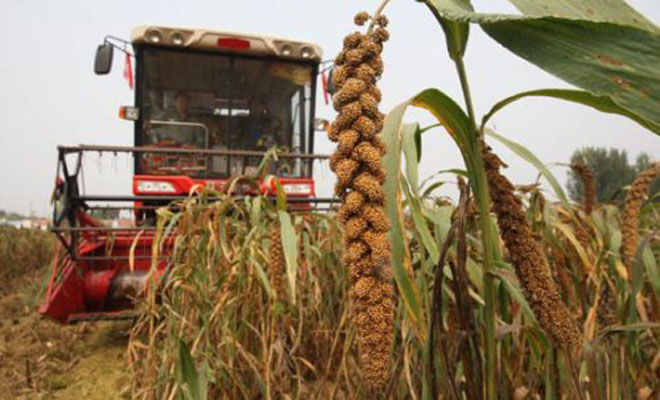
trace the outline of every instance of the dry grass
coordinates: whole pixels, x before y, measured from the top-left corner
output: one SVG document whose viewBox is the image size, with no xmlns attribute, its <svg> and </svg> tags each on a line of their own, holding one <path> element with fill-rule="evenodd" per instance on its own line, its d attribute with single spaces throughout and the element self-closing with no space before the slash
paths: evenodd
<svg viewBox="0 0 660 400">
<path fill-rule="evenodd" d="M 50 262 L 53 256 L 56 240 L 53 235 L 48 232 L 30 229 L 18 229 L 11 227 L 0 227 L 0 282 L 4 283 L 0 287 L 0 295 L 11 288 L 11 283 L 17 278 L 36 270 L 44 269 Z"/>
</svg>

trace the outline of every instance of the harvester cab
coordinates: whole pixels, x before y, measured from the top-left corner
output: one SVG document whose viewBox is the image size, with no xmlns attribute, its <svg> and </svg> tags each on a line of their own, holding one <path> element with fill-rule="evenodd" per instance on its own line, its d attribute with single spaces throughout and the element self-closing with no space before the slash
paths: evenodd
<svg viewBox="0 0 660 400">
<path fill-rule="evenodd" d="M 52 274 L 40 313 L 61 322 L 132 317 L 133 300 L 143 292 L 148 272 L 154 261 L 161 276 L 165 274 L 168 254 L 174 239 L 166 240 L 158 259 L 153 261 L 151 251 L 154 238 L 155 210 L 187 195 L 204 186 L 224 191 L 230 178 L 245 175 L 259 177 L 253 185 L 235 187 L 231 195 L 275 195 L 280 187 L 292 208 L 312 209 L 328 206 L 333 200 L 316 197 L 313 175 L 313 165 L 328 158 L 314 153 L 316 79 L 321 61 L 321 49 L 314 44 L 268 37 L 197 29 L 185 29 L 156 26 L 142 26 L 134 29 L 130 43 L 109 35 L 97 49 L 93 70 L 101 76 L 111 71 L 114 52 L 121 51 L 126 58 L 124 75 L 135 89 L 135 105 L 120 108 L 120 117 L 134 122 L 134 146 L 60 146 L 54 203 L 53 230 L 62 244 L 52 267 Z M 82 158 L 89 153 L 131 153 L 133 160 L 132 196 L 81 193 Z M 94 210 L 131 209 L 135 224 L 127 227 L 108 227 L 92 216 Z M 268 162 L 264 158 L 276 148 L 277 157 Z"/>
</svg>

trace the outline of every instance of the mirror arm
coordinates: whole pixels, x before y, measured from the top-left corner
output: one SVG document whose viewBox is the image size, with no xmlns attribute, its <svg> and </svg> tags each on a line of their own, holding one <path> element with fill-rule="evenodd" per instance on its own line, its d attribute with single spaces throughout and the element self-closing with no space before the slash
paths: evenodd
<svg viewBox="0 0 660 400">
<path fill-rule="evenodd" d="M 132 44 L 128 41 L 111 35 L 107 35 L 104 38 L 103 44 L 108 44 L 119 51 L 134 57 L 134 54 L 126 49 Z M 120 43 L 121 45 L 117 44 Z"/>
</svg>

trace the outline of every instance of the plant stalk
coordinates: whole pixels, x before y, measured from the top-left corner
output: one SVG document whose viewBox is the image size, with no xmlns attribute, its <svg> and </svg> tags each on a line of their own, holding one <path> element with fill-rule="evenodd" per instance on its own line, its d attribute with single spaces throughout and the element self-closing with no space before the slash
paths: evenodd
<svg viewBox="0 0 660 400">
<path fill-rule="evenodd" d="M 495 336 L 495 322 L 496 318 L 495 307 L 495 280 L 491 272 L 494 261 L 495 250 L 491 245 L 494 241 L 490 218 L 490 197 L 488 193 L 488 185 L 482 156 L 483 138 L 481 132 L 477 131 L 476 119 L 470 90 L 464 63 L 462 57 L 456 57 L 454 60 L 459 77 L 469 118 L 470 129 L 473 136 L 473 165 L 472 171 L 475 176 L 471 176 L 474 185 L 473 190 L 479 210 L 482 233 L 482 242 L 484 250 L 484 274 L 485 308 L 484 323 L 485 335 L 485 399 L 490 400 L 497 400 L 497 350 Z"/>
</svg>

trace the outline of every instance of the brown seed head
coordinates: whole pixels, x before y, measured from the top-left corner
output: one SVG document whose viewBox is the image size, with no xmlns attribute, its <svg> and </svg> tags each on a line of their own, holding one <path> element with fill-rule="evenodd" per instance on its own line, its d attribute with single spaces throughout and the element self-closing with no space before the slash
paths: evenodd
<svg viewBox="0 0 660 400">
<path fill-rule="evenodd" d="M 584 198 L 583 205 L 585 213 L 588 215 L 592 212 L 596 196 L 596 189 L 595 182 L 592 170 L 587 164 L 583 163 L 575 163 L 570 166 L 574 171 L 580 175 L 583 184 L 584 190 Z"/>
<path fill-rule="evenodd" d="M 380 102 L 382 99 L 382 95 L 380 89 L 376 86 L 372 86 L 368 88 L 367 93 L 368 93 L 378 102 Z"/>
<path fill-rule="evenodd" d="M 359 48 L 352 49 L 345 52 L 346 63 L 348 66 L 355 67 L 359 65 L 367 56 L 367 55 L 361 47 Z"/>
<path fill-rule="evenodd" d="M 381 27 L 379 27 L 375 29 L 374 34 L 374 40 L 377 42 L 381 43 L 386 42 L 389 38 L 389 32 L 385 29 Z"/>
<path fill-rule="evenodd" d="M 370 118 L 378 118 L 380 114 L 378 108 L 378 104 L 375 99 L 371 94 L 365 92 L 360 95 L 359 102 L 362 108 L 362 113 L 366 116 Z"/>
<path fill-rule="evenodd" d="M 637 250 L 639 238 L 638 230 L 639 218 L 639 211 L 647 195 L 650 186 L 656 178 L 660 177 L 660 162 L 652 164 L 649 168 L 638 175 L 632 183 L 626 196 L 622 220 L 622 251 L 624 258 L 624 262 L 630 275 L 632 268 L 634 257 Z"/>
<path fill-rule="evenodd" d="M 373 84 L 376 82 L 377 78 L 375 71 L 368 64 L 364 63 L 354 69 L 354 74 L 356 78 L 365 82 L 368 84 Z"/>
<path fill-rule="evenodd" d="M 336 111 L 343 112 L 342 107 L 351 102 L 358 100 L 361 94 L 366 90 L 367 86 L 365 82 L 361 80 L 354 78 L 348 78 L 342 88 L 334 95 L 333 100 L 333 104 Z"/>
<path fill-rule="evenodd" d="M 360 46 L 361 51 L 362 50 L 365 59 L 371 59 L 378 56 L 382 50 L 382 47 L 376 43 L 372 41 L 363 41 Z"/>
<path fill-rule="evenodd" d="M 352 286 L 350 293 L 353 319 L 357 328 L 361 368 L 371 388 L 383 387 L 389 375 L 389 363 L 393 333 L 394 302 L 389 270 L 390 246 L 387 237 L 390 225 L 383 207 L 384 193 L 381 185 L 385 179 L 385 173 L 379 162 L 386 148 L 377 135 L 382 130 L 383 116 L 377 108 L 382 95 L 375 84 L 383 69 L 380 55 L 382 48 L 377 35 L 365 36 L 354 33 L 347 36 L 344 41 L 344 49 L 336 59 L 338 66 L 332 78 L 339 89 L 333 99 L 333 104 L 339 114 L 330 129 L 330 139 L 338 142 L 337 149 L 330 160 L 331 169 L 337 174 L 336 192 L 343 200 L 336 217 L 344 226 L 344 236 L 345 250 L 343 258 Z M 362 12 L 355 23 L 365 23 L 370 16 Z M 387 19 L 378 18 L 376 22 L 383 26 L 387 24 Z"/>
<path fill-rule="evenodd" d="M 352 128 L 360 133 L 363 139 L 369 140 L 379 133 L 382 128 L 380 129 L 375 121 L 366 116 L 362 115 L 356 120 L 352 126 Z"/>
<path fill-rule="evenodd" d="M 367 172 L 362 172 L 354 179 L 353 183 L 353 187 L 358 191 L 362 192 L 367 198 L 373 202 L 377 203 L 382 204 L 384 200 L 384 193 L 380 183 L 378 179 L 371 174 Z"/>
<path fill-rule="evenodd" d="M 561 348 L 573 348 L 579 346 L 581 339 L 576 322 L 563 301 L 550 272 L 547 260 L 544 254 L 540 243 L 535 239 L 529 222 L 523 209 L 521 200 L 515 196 L 514 187 L 508 179 L 499 173 L 499 168 L 505 164 L 492 152 L 485 150 L 483 154 L 493 210 L 497 216 L 497 222 L 511 262 L 514 266 L 525 295 L 541 326 Z"/>
<path fill-rule="evenodd" d="M 350 191 L 346 196 L 342 205 L 342 209 L 345 209 L 347 213 L 353 214 L 359 212 L 362 208 L 367 198 L 361 193 L 357 191 Z"/>
<path fill-rule="evenodd" d="M 364 376 L 372 386 L 381 387 L 387 383 L 389 376 L 389 361 L 391 348 L 393 340 L 392 327 L 394 316 L 393 290 L 389 282 L 373 277 L 360 277 L 354 285 L 350 294 L 353 301 L 354 319 L 358 329 L 360 357 L 361 364 Z"/>
<path fill-rule="evenodd" d="M 343 158 L 336 162 L 334 171 L 337 177 L 337 181 L 335 191 L 336 195 L 342 195 L 345 189 L 350 186 L 354 176 L 360 167 L 360 163 L 352 159 L 348 158 Z"/>
<path fill-rule="evenodd" d="M 346 253 L 346 257 L 349 262 L 355 262 L 361 259 L 367 254 L 368 250 L 368 246 L 361 240 L 354 240 L 347 246 Z"/>
<path fill-rule="evenodd" d="M 342 154 L 342 156 L 347 156 L 351 154 L 358 141 L 359 137 L 359 133 L 353 130 L 345 130 L 340 133 L 337 148 L 337 152 Z"/>
<path fill-rule="evenodd" d="M 346 61 L 345 52 L 346 51 L 340 51 L 335 58 L 334 62 L 335 66 L 340 66 L 344 65 Z"/>
<path fill-rule="evenodd" d="M 380 205 L 368 203 L 362 209 L 362 214 L 374 231 L 389 232 L 391 226 L 388 218 L 384 210 Z"/>
<path fill-rule="evenodd" d="M 370 16 L 366 11 L 363 11 L 355 15 L 354 19 L 354 23 L 359 26 L 362 26 L 369 20 Z"/>
<path fill-rule="evenodd" d="M 363 231 L 361 237 L 367 245 L 369 249 L 373 265 L 383 265 L 389 261 L 390 255 L 390 247 L 386 232 L 369 229 Z"/>
<path fill-rule="evenodd" d="M 359 215 L 357 215 L 350 218 L 345 222 L 344 231 L 345 238 L 347 241 L 351 241 L 361 236 L 364 231 L 367 227 L 367 221 Z"/>
<path fill-rule="evenodd" d="M 351 49 L 355 48 L 359 46 L 363 39 L 363 34 L 360 32 L 356 31 L 346 36 L 343 41 L 344 49 Z"/>
<path fill-rule="evenodd" d="M 270 232 L 271 244 L 269 252 L 269 259 L 270 263 L 269 267 L 271 284 L 276 296 L 280 298 L 285 295 L 284 286 L 284 281 L 285 261 L 282 243 L 281 240 L 280 228 L 279 223 L 276 222 L 272 227 Z"/>
<path fill-rule="evenodd" d="M 332 82 L 338 91 L 341 89 L 345 83 L 348 76 L 348 67 L 341 65 L 336 67 L 332 71 Z"/>
<path fill-rule="evenodd" d="M 369 66 L 375 71 L 376 76 L 381 76 L 384 68 L 382 61 L 379 57 L 374 57 L 368 61 Z"/>
<path fill-rule="evenodd" d="M 353 102 L 343 106 L 342 111 L 331 125 L 331 135 L 334 135 L 329 139 L 336 141 L 340 132 L 345 129 L 350 128 L 355 121 L 361 116 L 362 112 L 362 107 L 359 101 L 353 101 Z"/>
</svg>

